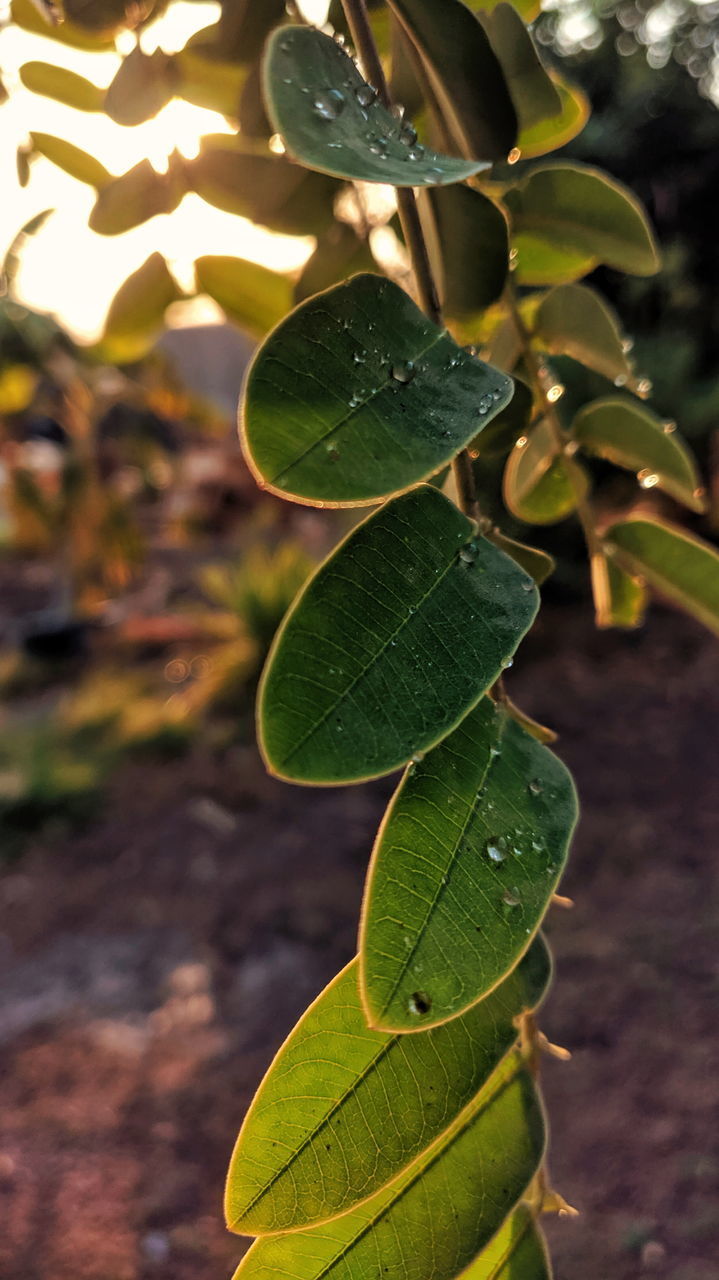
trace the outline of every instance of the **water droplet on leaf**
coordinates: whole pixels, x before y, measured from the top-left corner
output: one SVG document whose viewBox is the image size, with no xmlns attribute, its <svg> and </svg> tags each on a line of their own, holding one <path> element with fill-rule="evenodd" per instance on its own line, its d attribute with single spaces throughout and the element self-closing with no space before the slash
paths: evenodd
<svg viewBox="0 0 719 1280">
<path fill-rule="evenodd" d="M 317 93 L 313 100 L 313 108 L 316 114 L 322 119 L 329 121 L 336 120 L 345 108 L 345 97 L 338 89 L 328 89 Z"/>
<path fill-rule="evenodd" d="M 415 376 L 416 371 L 413 362 L 410 361 L 396 362 L 392 367 L 391 374 L 393 380 L 402 384 L 407 384 L 411 382 Z"/>
<path fill-rule="evenodd" d="M 366 108 L 370 106 L 374 103 L 378 96 L 377 90 L 372 86 L 368 84 L 364 84 L 356 88 L 355 95 L 359 105 Z"/>
</svg>

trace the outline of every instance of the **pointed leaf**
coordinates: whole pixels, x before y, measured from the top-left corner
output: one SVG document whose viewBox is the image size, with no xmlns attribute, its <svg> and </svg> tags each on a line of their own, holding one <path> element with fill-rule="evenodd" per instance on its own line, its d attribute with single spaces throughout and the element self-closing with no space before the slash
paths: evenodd
<svg viewBox="0 0 719 1280">
<path fill-rule="evenodd" d="M 21 66 L 19 72 L 21 82 L 28 90 L 51 98 L 70 107 L 87 112 L 97 112 L 103 109 L 104 95 L 105 91 L 84 77 L 66 68 L 39 61 L 30 61 Z"/>
<path fill-rule="evenodd" d="M 187 171 L 194 191 L 211 204 L 226 211 L 244 217 L 278 232 L 297 235 L 320 234 L 333 222 L 333 202 L 339 188 L 335 180 L 325 175 L 309 172 L 282 156 L 253 154 L 240 151 L 235 137 L 227 135 L 209 135 L 203 139 L 199 156 L 187 164 Z"/>
<path fill-rule="evenodd" d="M 292 283 L 288 277 L 272 271 L 261 265 L 234 257 L 209 255 L 196 259 L 195 270 L 199 289 L 214 299 L 223 309 L 229 318 L 254 337 L 262 338 L 292 307 Z"/>
<path fill-rule="evenodd" d="M 334 1217 L 375 1194 L 443 1133 L 484 1084 L 517 1037 L 515 1018 L 540 1003 L 549 979 L 551 960 L 540 938 L 497 990 L 464 1016 L 422 1035 L 405 1037 L 368 1029 L 359 994 L 357 961 L 353 961 L 327 988 L 306 1012 L 274 1060 L 249 1110 L 233 1153 L 224 1201 L 229 1228 L 244 1234 L 274 1233 Z"/>
<path fill-rule="evenodd" d="M 562 107 L 558 113 L 520 131 L 517 145 L 524 160 L 541 156 L 559 149 L 581 133 L 587 122 L 591 113 L 591 107 L 585 94 L 577 87 L 568 83 L 564 78 L 551 70 L 549 74 L 557 92 Z"/>
<path fill-rule="evenodd" d="M 575 510 L 577 503 L 577 487 L 581 495 L 588 491 L 588 479 L 583 469 L 574 461 L 561 452 L 547 421 L 542 421 L 526 436 L 520 437 L 508 458 L 503 481 L 503 497 L 508 510 L 520 520 L 534 524 L 549 524 L 559 521 Z"/>
<path fill-rule="evenodd" d="M 237 116 L 240 97 L 247 73 L 237 62 L 232 60 L 231 53 L 220 39 L 218 23 L 203 29 L 190 39 L 185 46 L 173 56 L 173 65 L 176 75 L 175 94 L 195 105 L 209 109 L 231 118 Z M 226 5 L 223 14 L 228 10 Z"/>
<path fill-rule="evenodd" d="M 449 737 L 417 764 L 409 766 L 382 823 L 370 864 L 360 935 L 361 988 L 370 1025 L 400 1032 L 433 1026 L 466 1010 L 495 986 L 517 962 L 537 930 L 562 871 L 577 816 L 577 803 L 570 775 L 560 761 L 488 698 L 484 698 Z"/>
<path fill-rule="evenodd" d="M 577 442 L 587 451 L 635 472 L 643 488 L 659 487 L 692 510 L 703 511 L 706 505 L 700 479 L 694 459 L 681 438 L 676 435 L 674 423 L 666 424 L 643 405 L 624 397 L 607 397 L 585 406 L 577 415 L 572 426 L 572 433 Z"/>
<path fill-rule="evenodd" d="M 493 544 L 510 556 L 530 575 L 539 587 L 554 571 L 557 565 L 551 555 L 537 548 L 532 547 L 502 534 L 500 530 L 494 529 L 487 535 Z"/>
<path fill-rule="evenodd" d="M 531 1076 L 517 1054 L 509 1054 L 480 1093 L 439 1140 L 388 1187 L 357 1209 L 314 1229 L 262 1238 L 250 1249 L 236 1273 L 236 1280 L 275 1280 L 280 1274 L 298 1280 L 350 1280 L 386 1272 L 399 1280 L 453 1280 L 491 1240 L 528 1185 L 542 1155 L 545 1135 L 541 1110 Z"/>
<path fill-rule="evenodd" d="M 436 153 L 418 144 L 413 131 L 390 113 L 368 87 L 350 56 L 332 39 L 314 28 L 289 26 L 278 29 L 268 43 L 264 66 L 264 91 L 269 116 L 276 131 L 281 134 L 289 151 L 306 167 L 340 177 L 403 186 L 439 185 L 460 180 L 486 167 L 481 158 L 465 160 Z"/>
<path fill-rule="evenodd" d="M 631 574 L 641 575 L 649 586 L 696 618 L 713 631 L 719 634 L 719 556 L 715 548 L 666 522 L 638 517 L 616 523 L 605 532 L 607 548 L 612 548 L 620 565 Z"/>
<path fill-rule="evenodd" d="M 512 5 L 502 1 L 488 13 L 479 15 L 503 71 L 517 114 L 520 132 L 536 125 L 540 122 L 561 112 L 562 103 L 555 85 L 540 59 L 531 36 L 518 12 Z"/>
<path fill-rule="evenodd" d="M 176 80 L 173 59 L 159 49 L 148 55 L 137 45 L 123 60 L 107 91 L 105 99 L 105 111 L 112 120 L 123 126 L 136 126 L 154 117 L 173 97 Z"/>
<path fill-rule="evenodd" d="M 172 212 L 177 208 L 184 193 L 181 178 L 171 166 L 167 173 L 159 174 L 146 158 L 124 174 L 106 183 L 100 191 L 89 218 L 89 225 L 92 230 L 103 235 L 117 235 L 129 230 L 158 215 Z"/>
<path fill-rule="evenodd" d="M 506 1221 L 488 1246 L 464 1273 L 463 1280 L 553 1280 L 545 1244 L 533 1214 L 526 1205 L 521 1204 Z"/>
<path fill-rule="evenodd" d="M 578 284 L 565 284 L 549 291 L 542 300 L 536 313 L 534 335 L 542 349 L 551 354 L 568 355 L 612 381 L 618 378 L 628 379 L 632 373 L 632 366 L 626 355 L 616 315 L 604 300 L 591 288 Z"/>
<path fill-rule="evenodd" d="M 300 501 L 362 506 L 413 484 L 443 467 L 512 396 L 512 380 L 469 355 L 423 314 L 400 287 L 377 275 L 365 274 L 309 300 L 293 312 L 258 351 L 249 374 L 243 409 L 243 449 L 259 484 Z"/>
<path fill-rule="evenodd" d="M 112 347 L 113 359 L 125 361 L 136 359 L 143 355 L 157 335 L 161 332 L 167 307 L 184 296 L 161 254 L 153 253 L 122 285 L 111 302 L 104 328 L 103 343 Z"/>
<path fill-rule="evenodd" d="M 113 181 L 113 176 L 96 158 L 63 139 L 39 131 L 30 131 L 30 137 L 33 150 L 42 155 L 74 178 L 94 187 L 98 190 Z"/>
<path fill-rule="evenodd" d="M 600 551 L 591 556 L 591 573 L 596 623 L 599 628 L 617 627 L 634 629 L 643 622 L 648 600 L 648 595 L 644 580 L 627 572 L 612 558 Z"/>
<path fill-rule="evenodd" d="M 476 315 L 497 300 L 502 295 L 509 269 L 508 223 L 501 209 L 483 194 L 465 185 L 459 184 L 444 188 L 437 188 L 423 194 L 420 206 L 428 244 L 438 283 L 443 312 L 449 317 L 458 318 Z"/>
<path fill-rule="evenodd" d="M 538 598 L 533 582 L 514 562 L 483 539 L 472 539 L 473 525 L 437 490 L 423 485 L 388 503 L 351 533 L 316 574 L 293 605 L 272 647 L 259 692 L 259 730 L 264 759 L 272 772 L 289 780 L 330 784 L 388 773 L 444 737 L 490 686 L 537 614 Z"/>
</svg>

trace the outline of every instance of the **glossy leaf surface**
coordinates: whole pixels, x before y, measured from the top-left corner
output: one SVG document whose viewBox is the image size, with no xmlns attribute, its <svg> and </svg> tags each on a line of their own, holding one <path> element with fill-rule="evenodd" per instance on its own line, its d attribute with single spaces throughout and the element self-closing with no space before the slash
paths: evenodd
<svg viewBox="0 0 719 1280">
<path fill-rule="evenodd" d="M 362 994 L 370 1024 L 389 1030 L 406 1031 L 437 1024 L 462 1012 L 495 986 L 523 954 L 540 923 L 564 865 L 578 810 L 571 778 L 561 762 L 488 698 L 484 698 L 450 736 L 416 765 L 410 765 L 383 820 L 372 857 L 362 917 L 360 954 Z"/>
<path fill-rule="evenodd" d="M 504 289 L 509 267 L 509 246 L 507 221 L 500 209 L 485 195 L 463 184 L 425 192 L 420 206 L 426 235 L 438 285 L 443 312 L 449 317 L 460 318 L 476 315 L 497 300 Z"/>
<path fill-rule="evenodd" d="M 361 1206 L 333 1221 L 309 1230 L 262 1238 L 251 1248 L 236 1273 L 237 1280 L 276 1280 L 278 1274 L 298 1280 L 352 1280 L 377 1273 L 378 1268 L 402 1280 L 453 1280 L 491 1240 L 528 1185 L 541 1158 L 544 1142 L 543 1121 L 533 1082 L 519 1055 L 509 1054 L 482 1091 L 438 1141 L 389 1186 Z"/>
<path fill-rule="evenodd" d="M 269 770 L 292 781 L 332 784 L 388 773 L 446 736 L 494 680 L 532 622 L 539 603 L 533 582 L 514 562 L 483 539 L 473 539 L 473 525 L 437 490 L 423 485 L 391 501 L 353 531 L 315 575 L 288 613 L 268 659 L 259 695 L 260 744 Z"/>
<path fill-rule="evenodd" d="M 555 85 L 541 62 L 531 36 L 520 15 L 512 5 L 501 0 L 491 11 L 482 16 L 482 21 L 501 66 L 517 113 L 520 131 L 530 128 L 549 117 L 558 115 L 562 109 L 562 103 Z"/>
<path fill-rule="evenodd" d="M 634 518 L 613 525 L 605 534 L 606 541 L 613 548 L 618 561 L 629 573 L 641 575 L 650 587 L 685 610 L 715 632 L 719 634 L 719 554 L 711 545 L 666 522 L 652 519 Z"/>
<path fill-rule="evenodd" d="M 687 447 L 675 433 L 674 424 L 666 424 L 643 405 L 626 397 L 609 397 L 590 403 L 577 414 L 572 427 L 572 435 L 587 451 L 637 473 L 643 488 L 659 487 L 692 510 L 701 511 L 705 509 L 704 493 L 694 459 Z"/>
<path fill-rule="evenodd" d="M 627 358 L 616 316 L 608 305 L 595 290 L 580 284 L 565 284 L 549 291 L 539 304 L 534 323 L 534 335 L 542 349 L 549 353 L 568 355 L 612 381 L 618 378 L 629 379 L 633 369 Z"/>
<path fill-rule="evenodd" d="M 472 453 L 476 453 L 481 457 L 506 454 L 528 429 L 533 407 L 533 397 L 529 386 L 520 379 L 514 377 L 514 393 L 511 400 L 473 440 L 471 445 Z"/>
<path fill-rule="evenodd" d="M 454 1120 L 485 1083 L 518 1036 L 514 1018 L 539 1004 L 549 979 L 551 960 L 540 938 L 501 986 L 464 1016 L 422 1035 L 400 1036 L 368 1029 L 359 994 L 357 960 L 336 977 L 301 1019 L 272 1064 L 244 1122 L 231 1163 L 225 1200 L 226 1218 L 231 1229 L 246 1234 L 272 1233 L 332 1218 L 370 1197 L 424 1151 Z"/>
<path fill-rule="evenodd" d="M 263 338 L 292 307 L 292 282 L 288 277 L 272 271 L 262 265 L 241 259 L 222 255 L 208 255 L 196 259 L 195 270 L 199 289 L 214 299 L 223 309 L 229 318 L 254 337 Z"/>
<path fill-rule="evenodd" d="M 96 158 L 63 139 L 43 132 L 31 131 L 30 138 L 33 150 L 42 155 L 71 176 L 80 181 L 94 187 L 98 190 L 113 181 L 113 176 Z"/>
<path fill-rule="evenodd" d="M 82 76 L 66 68 L 39 61 L 30 61 L 20 67 L 19 74 L 22 84 L 32 92 L 46 96 L 73 108 L 87 112 L 97 112 L 103 110 L 104 90 Z"/>
<path fill-rule="evenodd" d="M 576 507 L 575 484 L 585 493 L 589 487 L 585 471 L 576 462 L 560 452 L 549 424 L 541 420 L 528 436 L 520 438 L 508 458 L 503 481 L 503 497 L 508 510 L 519 519 L 529 524 L 552 524 L 569 515 Z"/>
<path fill-rule="evenodd" d="M 440 469 L 510 400 L 512 380 L 468 354 L 443 330 L 429 321 L 400 287 L 377 275 L 365 274 L 305 302 L 273 333 L 255 357 L 248 379 L 243 409 L 243 450 L 260 484 L 301 501 L 360 506 L 407 487 Z"/>
</svg>

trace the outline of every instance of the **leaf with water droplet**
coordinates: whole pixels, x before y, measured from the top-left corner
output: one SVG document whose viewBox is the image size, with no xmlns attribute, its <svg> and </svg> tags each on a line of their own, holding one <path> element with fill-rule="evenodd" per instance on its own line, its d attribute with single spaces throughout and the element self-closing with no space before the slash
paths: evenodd
<svg viewBox="0 0 719 1280">
<path fill-rule="evenodd" d="M 595 290 L 580 284 L 565 284 L 552 289 L 542 298 L 536 313 L 533 329 L 534 342 L 547 353 L 569 356 L 613 381 L 617 377 L 630 378 L 632 369 L 624 350 L 618 320 L 614 312 Z"/>
<path fill-rule="evenodd" d="M 514 965 L 538 927 L 562 869 L 578 813 L 572 780 L 561 761 L 502 710 L 485 697 L 463 722 L 401 782 L 380 829 L 371 862 L 363 911 L 360 957 L 363 998 L 370 1024 L 399 1032 L 413 1029 L 418 1021 L 427 1028 L 463 1012 L 495 986 Z M 406 1006 L 416 986 L 414 965 L 422 964 L 422 986 L 432 1004 L 424 1018 L 410 1017 Z M 520 901 L 508 920 L 502 897 L 506 890 Z M 531 795 L 528 784 L 543 788 Z M 413 943 L 409 950 L 403 940 L 408 935 Z"/>
<path fill-rule="evenodd" d="M 589 485 L 588 477 L 582 466 L 562 452 L 549 423 L 542 419 L 526 438 L 521 438 L 508 457 L 503 479 L 503 497 L 508 510 L 519 519 L 530 524 L 550 524 L 559 521 L 576 509 L 577 491 L 587 493 Z"/>
<path fill-rule="evenodd" d="M 719 634 L 719 555 L 714 547 L 666 521 L 637 517 L 616 523 L 607 530 L 605 536 L 607 545 L 611 547 L 618 562 L 630 574 L 641 575 L 649 587 L 693 616 L 714 632 Z"/>
</svg>

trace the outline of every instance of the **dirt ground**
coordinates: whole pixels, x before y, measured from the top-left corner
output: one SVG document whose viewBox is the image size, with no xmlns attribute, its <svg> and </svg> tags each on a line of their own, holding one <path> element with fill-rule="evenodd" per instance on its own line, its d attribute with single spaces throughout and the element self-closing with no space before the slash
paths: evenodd
<svg viewBox="0 0 719 1280">
<path fill-rule="evenodd" d="M 220 1191 L 233 1140 L 260 1073 L 306 1003 L 352 954 L 364 867 L 389 784 L 324 792 L 291 788 L 265 778 L 252 748 L 234 748 L 219 756 L 206 749 L 174 763 L 127 765 L 114 781 L 101 819 L 84 832 L 40 839 L 0 878 L 0 1220 L 1 1280 L 216 1280 L 228 1277 L 244 1246 L 222 1229 Z M 558 749 L 577 775 L 584 815 L 563 891 L 576 899 L 572 912 L 553 908 L 548 928 L 557 959 L 557 984 L 540 1020 L 549 1038 L 573 1050 L 570 1064 L 547 1059 L 544 1077 L 551 1121 L 553 1181 L 582 1215 L 549 1223 L 558 1280 L 716 1279 L 719 1269 L 719 1079 L 717 1045 L 717 714 L 719 710 L 719 648 L 698 626 L 658 610 L 639 635 L 595 634 L 588 616 L 552 608 L 510 674 L 512 696 L 562 734 Z"/>
</svg>

